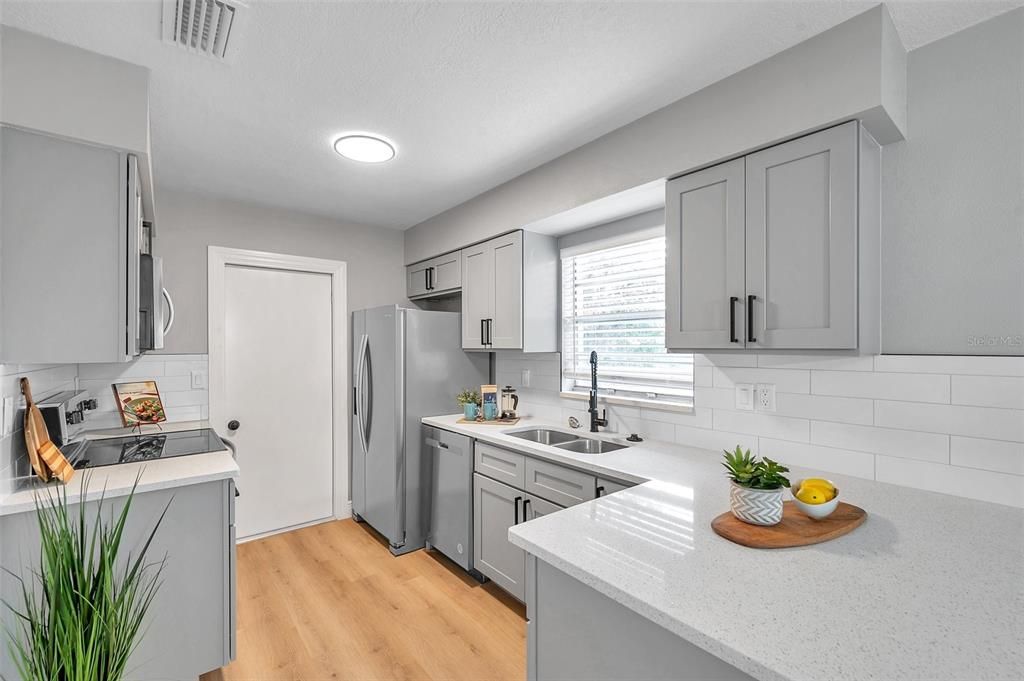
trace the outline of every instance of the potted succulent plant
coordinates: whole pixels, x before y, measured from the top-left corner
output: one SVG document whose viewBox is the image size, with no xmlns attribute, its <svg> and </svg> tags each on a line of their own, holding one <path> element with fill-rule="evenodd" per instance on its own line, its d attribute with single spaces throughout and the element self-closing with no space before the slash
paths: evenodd
<svg viewBox="0 0 1024 681">
<path fill-rule="evenodd" d="M 738 445 L 733 453 L 725 450 L 724 465 L 731 481 L 730 492 L 730 505 L 732 514 L 741 521 L 756 525 L 769 526 L 781 522 L 783 510 L 783 490 L 791 485 L 784 474 L 790 472 L 788 468 L 766 457 L 759 459 L 751 455 L 750 450 L 745 451 Z"/>
<path fill-rule="evenodd" d="M 476 419 L 480 403 L 480 397 L 477 391 L 470 389 L 465 389 L 456 396 L 456 400 L 459 405 L 463 407 L 464 418 L 468 420 Z"/>
</svg>

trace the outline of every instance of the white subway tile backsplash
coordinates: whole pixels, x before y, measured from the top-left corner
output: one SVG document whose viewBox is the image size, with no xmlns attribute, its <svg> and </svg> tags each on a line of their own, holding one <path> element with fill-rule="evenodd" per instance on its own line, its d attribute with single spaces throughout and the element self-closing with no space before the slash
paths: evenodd
<svg viewBox="0 0 1024 681">
<path fill-rule="evenodd" d="M 168 420 L 173 422 L 205 419 L 209 399 L 208 388 L 193 389 L 191 376 L 194 371 L 204 375 L 203 385 L 208 385 L 208 355 L 192 354 L 155 355 L 148 354 L 124 364 L 78 364 L 79 388 L 88 391 L 98 402 L 97 411 L 87 415 L 87 427 L 104 427 L 116 424 L 120 418 L 116 417 L 117 407 L 110 385 L 117 383 L 151 379 L 157 382 Z"/>
<path fill-rule="evenodd" d="M 873 401 L 868 399 L 824 396 L 781 392 L 776 394 L 776 414 L 782 416 L 804 417 L 817 420 L 861 424 L 873 424 Z"/>
<path fill-rule="evenodd" d="M 975 468 L 1024 476 L 1024 443 L 1009 442 L 959 436 L 951 436 L 951 454 L 950 463 L 955 466 Z"/>
<path fill-rule="evenodd" d="M 694 366 L 694 385 L 701 387 L 711 387 L 713 384 L 713 380 L 714 368 L 710 366 Z"/>
<path fill-rule="evenodd" d="M 727 388 L 733 388 L 736 383 L 766 383 L 775 384 L 777 392 L 802 393 L 808 393 L 810 386 L 810 372 L 806 370 L 772 369 L 750 368 L 716 367 L 714 371 L 713 382 L 714 387 Z"/>
<path fill-rule="evenodd" d="M 876 479 L 884 482 L 1019 507 L 1024 507 L 1024 476 L 1020 476 L 914 460 L 876 456 Z"/>
<path fill-rule="evenodd" d="M 696 387 L 694 393 L 694 402 L 698 407 L 718 409 L 735 409 L 735 390 L 731 388 L 714 388 Z"/>
<path fill-rule="evenodd" d="M 950 380 L 948 376 L 925 374 L 885 374 L 868 372 L 826 371 L 811 371 L 811 390 L 812 394 L 923 402 L 944 403 L 948 404 L 950 400 Z"/>
<path fill-rule="evenodd" d="M 1024 410 L 1024 377 L 1009 377 L 973 376 L 953 375 L 952 380 L 952 404 L 983 406 Z"/>
<path fill-rule="evenodd" d="M 697 407 L 690 413 L 675 412 L 652 409 L 641 409 L 641 416 L 644 420 L 679 425 L 686 425 L 701 428 L 712 428 L 712 409 L 705 407 Z"/>
<path fill-rule="evenodd" d="M 715 430 L 679 425 L 675 427 L 675 442 L 681 445 L 713 450 L 724 450 L 733 451 L 738 444 L 745 450 L 749 450 L 755 454 L 758 452 L 758 438 L 749 434 L 713 429 Z"/>
<path fill-rule="evenodd" d="M 784 463 L 788 466 L 797 466 L 811 469 L 869 479 L 873 479 L 875 474 L 874 465 L 875 458 L 873 454 L 843 449 L 824 447 L 818 445 L 785 441 L 767 438 L 759 438 L 760 454 Z"/>
<path fill-rule="evenodd" d="M 885 401 L 881 400 L 875 402 L 875 423 L 880 426 L 927 432 L 1024 442 L 1024 411 L 1007 409 Z"/>
<path fill-rule="evenodd" d="M 737 444 L 793 465 L 875 479 L 1021 506 L 1019 486 L 1024 478 L 1024 357 L 851 356 L 771 353 L 721 353 L 694 355 L 694 413 L 685 414 L 619 407 L 609 410 L 614 431 L 635 430 L 650 439 L 673 439 L 680 444 L 715 450 L 735 448 Z M 535 357 L 517 353 L 498 353 L 498 372 L 516 386 L 521 368 L 530 368 L 534 381 L 546 371 L 555 379 L 522 399 L 542 412 L 575 415 L 586 424 L 585 403 L 558 398 L 559 355 Z M 734 383 L 770 383 L 776 385 L 776 412 L 736 411 Z"/>
<path fill-rule="evenodd" d="M 925 460 L 942 463 L 949 463 L 949 439 L 948 435 L 885 428 L 816 421 L 811 422 L 811 442 L 816 445 L 861 451 L 892 456 Z"/>
<path fill-rule="evenodd" d="M 1024 357 L 944 356 L 879 355 L 874 357 L 874 371 L 879 372 L 900 372 L 1003 376 L 1024 376 Z"/>
<path fill-rule="evenodd" d="M 809 429 L 810 425 L 807 419 L 778 416 L 763 413 L 720 410 L 714 410 L 713 425 L 716 430 L 723 430 L 799 442 L 809 442 Z"/>
<path fill-rule="evenodd" d="M 78 375 L 80 379 L 88 380 L 93 379 L 104 380 L 109 383 L 124 382 L 140 379 L 158 378 L 164 375 L 164 361 L 149 361 L 146 357 L 132 362 L 104 364 L 78 364 Z"/>
<path fill-rule="evenodd" d="M 757 367 L 757 355 L 750 353 L 716 353 L 712 354 L 694 354 L 694 364 L 700 366 L 729 367 Z"/>
<path fill-rule="evenodd" d="M 757 354 L 758 367 L 771 368 L 806 369 L 844 371 L 873 371 L 873 356 L 867 356 L 798 355 L 767 354 Z"/>
</svg>

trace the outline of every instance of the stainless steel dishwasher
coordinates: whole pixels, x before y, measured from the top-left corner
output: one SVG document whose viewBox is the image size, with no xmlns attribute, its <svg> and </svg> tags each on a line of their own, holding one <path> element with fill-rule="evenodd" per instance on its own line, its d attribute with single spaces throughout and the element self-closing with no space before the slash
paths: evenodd
<svg viewBox="0 0 1024 681">
<path fill-rule="evenodd" d="M 427 543 L 427 549 L 433 548 L 448 557 L 480 581 L 485 578 L 473 568 L 473 542 L 472 482 L 473 470 L 472 441 L 469 437 L 429 426 L 422 425 L 422 434 L 424 463 L 430 466 L 430 480 Z"/>
</svg>

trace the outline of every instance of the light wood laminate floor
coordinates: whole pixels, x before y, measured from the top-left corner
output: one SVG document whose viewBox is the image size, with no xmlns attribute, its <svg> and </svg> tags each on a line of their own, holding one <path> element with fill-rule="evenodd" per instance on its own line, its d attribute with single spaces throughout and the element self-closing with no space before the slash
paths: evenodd
<svg viewBox="0 0 1024 681">
<path fill-rule="evenodd" d="M 525 679 L 525 608 L 492 584 L 481 585 L 437 552 L 418 551 L 396 558 L 389 553 L 382 538 L 365 525 L 343 519 L 238 545 L 237 561 L 238 587 L 238 658 L 227 667 L 203 676 L 200 681 L 363 679 L 503 680 L 518 681 Z"/>
</svg>

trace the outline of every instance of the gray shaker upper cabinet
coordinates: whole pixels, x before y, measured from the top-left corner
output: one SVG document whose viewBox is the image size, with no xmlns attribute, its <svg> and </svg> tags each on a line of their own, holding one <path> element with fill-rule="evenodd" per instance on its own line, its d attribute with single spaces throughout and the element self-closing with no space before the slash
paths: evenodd
<svg viewBox="0 0 1024 681">
<path fill-rule="evenodd" d="M 138 316 L 127 311 L 138 310 L 139 280 L 138 268 L 141 229 L 137 158 L 124 152 L 1 126 L 3 154 L 0 163 L 0 185 L 4 194 L 0 224 L 0 295 L 3 313 L 0 360 L 13 363 L 64 363 L 123 362 L 138 354 Z"/>
<path fill-rule="evenodd" d="M 778 349 L 857 349 L 857 123 L 848 123 L 746 156 L 746 273 L 747 319 L 752 322 L 746 341 L 747 347 Z"/>
<path fill-rule="evenodd" d="M 856 122 L 850 122 L 749 154 L 744 157 L 676 179 L 667 184 L 667 345 L 675 350 L 743 349 L 859 351 L 864 354 L 878 352 L 878 232 L 879 228 L 878 145 Z"/>
<path fill-rule="evenodd" d="M 462 284 L 462 258 L 460 250 L 411 265 L 406 267 L 407 291 L 407 298 L 412 299 L 425 299 L 453 295 L 460 291 Z"/>
<path fill-rule="evenodd" d="M 557 294 L 558 257 L 556 243 L 553 237 L 522 231 L 517 231 L 462 249 L 462 304 L 463 348 L 467 350 L 517 349 L 526 352 L 557 352 Z"/>
<path fill-rule="evenodd" d="M 745 294 L 744 260 L 744 159 L 740 158 L 672 180 L 667 185 L 666 224 L 673 227 L 666 229 L 667 258 L 666 281 L 667 293 L 666 322 L 666 344 L 672 348 L 722 348 L 741 347 L 745 331 L 741 303 Z"/>
</svg>

